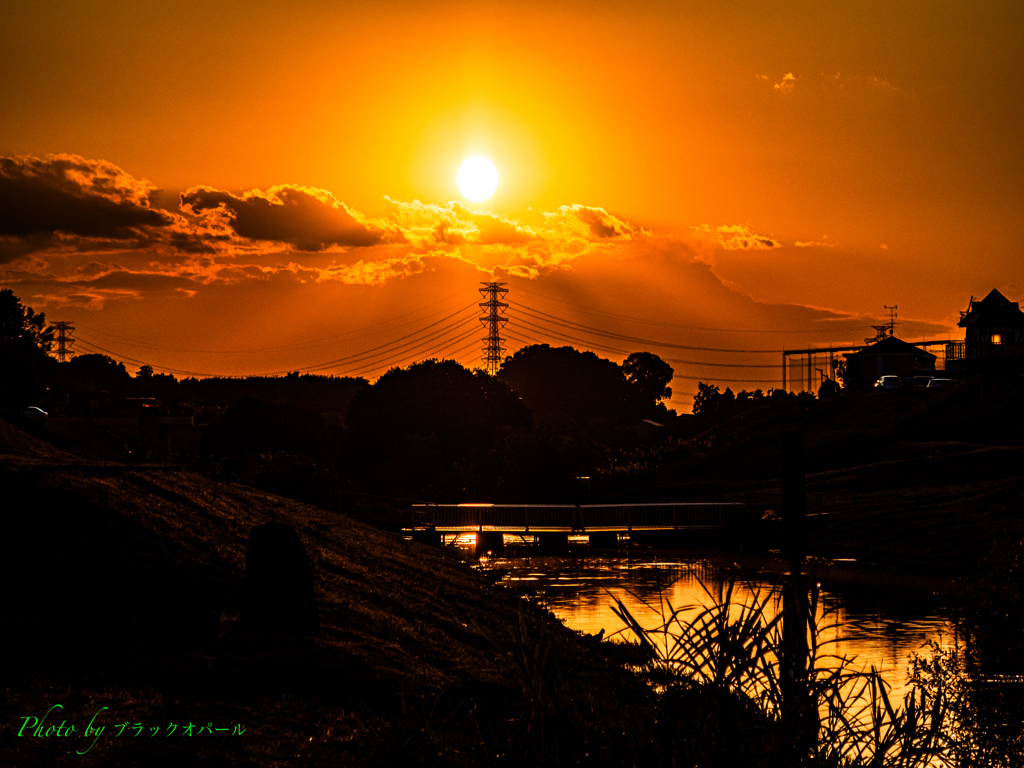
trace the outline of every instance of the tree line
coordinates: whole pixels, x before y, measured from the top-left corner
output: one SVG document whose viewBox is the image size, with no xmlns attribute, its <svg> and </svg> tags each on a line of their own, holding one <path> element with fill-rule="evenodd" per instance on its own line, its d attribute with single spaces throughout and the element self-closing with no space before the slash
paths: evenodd
<svg viewBox="0 0 1024 768">
<path fill-rule="evenodd" d="M 22 305 L 10 290 L 0 291 L 0 350 L 5 360 L 0 387 L 0 405 L 12 419 L 27 405 L 42 405 L 57 414 L 84 416 L 113 412 L 129 398 L 155 398 L 173 413 L 193 415 L 203 435 L 191 455 L 169 457 L 229 472 L 234 479 L 325 504 L 339 487 L 361 493 L 430 500 L 566 501 L 575 499 L 580 481 L 607 464 L 614 453 L 639 442 L 666 439 L 679 417 L 663 403 L 671 396 L 672 367 L 650 352 L 634 352 L 621 365 L 586 351 L 540 344 L 523 348 L 508 357 L 496 377 L 453 361 L 431 359 L 388 371 L 372 384 L 365 379 L 293 373 L 282 377 L 179 379 L 143 365 L 134 376 L 120 363 L 104 355 L 83 353 L 61 364 L 52 359 L 53 335 L 42 314 Z"/>
<path fill-rule="evenodd" d="M 568 346 L 530 345 L 507 357 L 495 377 L 450 360 L 431 359 L 389 370 L 372 383 L 364 378 L 292 373 L 279 377 L 177 378 L 143 364 L 133 376 L 120 362 L 101 354 L 82 354 L 63 364 L 52 359 L 53 335 L 43 315 L 23 306 L 10 290 L 0 291 L 0 350 L 5 361 L 0 378 L 0 406 L 14 419 L 26 405 L 40 405 L 61 416 L 122 415 L 131 399 L 155 398 L 168 415 L 192 416 L 196 427 L 192 439 L 135 454 L 184 463 L 274 492 L 325 505 L 338 503 L 339 493 L 446 502 L 476 501 L 552 503 L 581 502 L 587 478 L 616 476 L 615 484 L 641 482 L 667 455 L 679 453 L 686 438 L 755 407 L 773 407 L 815 397 L 778 390 L 734 393 L 715 384 L 699 383 L 691 417 L 667 408 L 674 369 L 657 355 L 644 351 L 631 353 L 621 364 Z"/>
</svg>

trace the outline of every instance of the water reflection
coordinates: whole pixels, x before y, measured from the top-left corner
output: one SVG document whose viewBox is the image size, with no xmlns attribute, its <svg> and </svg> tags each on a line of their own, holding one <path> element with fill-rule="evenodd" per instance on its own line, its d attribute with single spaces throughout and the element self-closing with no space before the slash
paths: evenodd
<svg viewBox="0 0 1024 768">
<path fill-rule="evenodd" d="M 739 566 L 730 559 L 699 554 L 677 555 L 666 553 L 658 556 L 542 556 L 489 558 L 481 561 L 481 568 L 502 570 L 504 584 L 525 592 L 536 592 L 546 604 L 569 628 L 593 634 L 604 630 L 606 637 L 622 629 L 622 623 L 611 609 L 617 597 L 644 626 L 658 626 L 662 613 L 686 607 L 685 618 L 695 616 L 703 607 L 725 599 L 730 579 L 736 579 L 732 601 L 748 606 L 756 594 L 762 602 L 772 592 L 767 620 L 781 609 L 780 574 L 767 563 Z M 953 644 L 952 627 L 942 614 L 936 597 L 924 591 L 826 583 L 820 585 L 818 618 L 822 641 L 831 641 L 823 653 L 856 658 L 854 668 L 876 668 L 893 688 L 893 695 L 900 700 L 906 691 L 910 657 L 931 640 L 946 648 Z"/>
</svg>

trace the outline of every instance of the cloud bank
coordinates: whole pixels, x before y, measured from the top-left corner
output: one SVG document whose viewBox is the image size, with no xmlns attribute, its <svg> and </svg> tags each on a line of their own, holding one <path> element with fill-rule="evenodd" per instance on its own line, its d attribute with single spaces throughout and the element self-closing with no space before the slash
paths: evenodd
<svg viewBox="0 0 1024 768">
<path fill-rule="evenodd" d="M 656 233 L 600 207 L 570 204 L 551 210 L 528 210 L 517 218 L 456 203 L 439 204 L 385 198 L 386 208 L 378 218 L 367 217 L 324 190 L 292 183 L 239 192 L 198 184 L 182 193 L 176 211 L 157 207 L 159 189 L 110 163 L 69 155 L 0 158 L 0 280 L 9 285 L 24 284 L 48 300 L 101 308 L 107 301 L 155 296 L 192 296 L 210 286 L 264 283 L 276 279 L 375 287 L 438 269 L 445 262 L 477 269 L 482 279 L 535 278 L 557 271 L 571 271 L 583 256 L 626 258 L 624 254 L 664 247 L 668 233 Z M 757 251 L 781 249 L 782 243 L 743 224 L 705 224 L 685 234 L 696 252 L 711 249 Z"/>
</svg>

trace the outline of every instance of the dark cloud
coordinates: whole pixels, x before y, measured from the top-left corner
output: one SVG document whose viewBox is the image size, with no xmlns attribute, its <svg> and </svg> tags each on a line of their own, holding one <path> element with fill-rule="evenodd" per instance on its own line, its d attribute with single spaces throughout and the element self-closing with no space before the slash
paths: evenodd
<svg viewBox="0 0 1024 768">
<path fill-rule="evenodd" d="M 740 225 L 725 225 L 714 227 L 707 225 L 697 226 L 692 229 L 706 235 L 710 235 L 726 250 L 769 250 L 783 247 L 780 242 L 771 237 L 760 235 L 752 231 L 747 223 Z"/>
<path fill-rule="evenodd" d="M 194 187 L 181 194 L 181 205 L 183 210 L 212 224 L 226 225 L 239 236 L 255 240 L 286 242 L 303 251 L 319 251 L 334 246 L 365 247 L 385 243 L 403 242 L 405 237 L 395 228 L 372 223 L 355 214 L 326 191 L 307 187 L 285 185 L 273 187 L 265 192 L 257 190 L 240 196 L 205 186 Z"/>
<path fill-rule="evenodd" d="M 622 236 L 624 233 L 617 228 L 614 221 L 605 215 L 603 211 L 596 210 L 592 208 L 579 208 L 575 213 L 579 219 L 588 225 L 592 234 L 598 238 L 610 238 Z"/>
<path fill-rule="evenodd" d="M 474 242 L 480 244 L 503 244 L 524 243 L 536 238 L 535 234 L 519 222 L 488 212 L 477 212 L 469 209 L 457 201 L 449 203 L 449 207 L 460 219 L 472 222 L 477 232 L 466 238 L 464 242 Z"/>
<path fill-rule="evenodd" d="M 114 269 L 87 279 L 60 281 L 62 287 L 79 291 L 111 291 L 140 296 L 144 295 L 151 296 L 165 294 L 183 290 L 192 293 L 199 289 L 200 284 L 186 276 L 159 273 L 133 272 L 112 264 Z"/>
<path fill-rule="evenodd" d="M 105 265 L 94 263 L 79 268 L 71 279 L 51 274 L 13 273 L 2 274 L 5 284 L 17 286 L 17 290 L 22 296 L 33 297 L 35 301 L 56 306 L 69 305 L 98 310 L 110 301 L 176 296 L 180 297 L 193 296 L 203 287 L 202 283 L 185 274 L 172 274 L 156 272 L 135 272 L 115 264 Z"/>
<path fill-rule="evenodd" d="M 150 207 L 156 189 L 146 181 L 135 179 L 110 163 L 85 159 L 74 155 L 49 155 L 43 158 L 27 157 L 0 157 L 0 235 L 31 239 L 55 233 L 120 240 L 139 238 L 140 229 L 167 227 L 173 221 L 167 213 Z"/>
<path fill-rule="evenodd" d="M 219 252 L 218 245 L 225 241 L 226 237 L 219 237 L 215 235 L 177 230 L 167 232 L 167 243 L 180 251 L 192 254 L 203 254 L 212 255 Z"/>
<path fill-rule="evenodd" d="M 0 264 L 5 264 L 28 254 L 51 247 L 57 240 L 52 233 L 38 233 L 23 237 L 0 236 Z"/>
</svg>

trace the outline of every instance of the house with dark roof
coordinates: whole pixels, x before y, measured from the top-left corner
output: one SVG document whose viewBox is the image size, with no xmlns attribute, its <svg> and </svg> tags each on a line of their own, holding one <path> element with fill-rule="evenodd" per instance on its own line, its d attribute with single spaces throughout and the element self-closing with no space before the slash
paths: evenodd
<svg viewBox="0 0 1024 768">
<path fill-rule="evenodd" d="M 960 327 L 965 328 L 965 340 L 949 342 L 946 349 L 946 371 L 953 374 L 994 373 L 1024 373 L 1024 315 L 1017 302 L 1011 302 L 994 288 L 983 300 L 975 300 L 972 296 L 967 310 L 961 313 Z"/>
<path fill-rule="evenodd" d="M 846 372 L 844 376 L 844 386 L 853 389 L 869 389 L 882 375 L 895 375 L 901 377 L 923 373 L 930 373 L 935 371 L 936 356 L 914 345 L 893 336 L 889 336 L 856 352 L 845 354 L 846 362 Z"/>
</svg>

